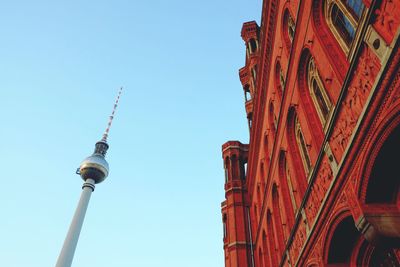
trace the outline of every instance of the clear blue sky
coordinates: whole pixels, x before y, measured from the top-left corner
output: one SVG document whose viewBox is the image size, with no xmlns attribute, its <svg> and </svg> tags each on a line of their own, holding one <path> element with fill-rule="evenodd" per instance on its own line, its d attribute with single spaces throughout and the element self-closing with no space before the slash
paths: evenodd
<svg viewBox="0 0 400 267">
<path fill-rule="evenodd" d="M 101 1 L 14 1 L 2 2 L 0 10 L 0 54 L 1 170 L 0 205 L 1 209 L 0 232 L 0 267 L 35 267 L 54 266 L 80 195 L 82 182 L 75 172 L 81 160 L 92 153 L 95 142 L 101 138 L 119 86 L 124 85 L 124 90 L 109 139 L 110 147 L 107 157 L 110 165 L 110 175 L 106 181 L 98 185 L 92 197 L 74 259 L 74 267 L 94 266 L 99 267 L 223 267 L 222 229 L 220 203 L 224 199 L 221 145 L 228 140 L 248 141 L 248 131 L 245 116 L 243 93 L 238 76 L 238 69 L 244 65 L 245 47 L 240 35 L 241 26 L 244 21 L 260 20 L 262 0 L 200 1 L 175 0 L 169 1 Z"/>
</svg>

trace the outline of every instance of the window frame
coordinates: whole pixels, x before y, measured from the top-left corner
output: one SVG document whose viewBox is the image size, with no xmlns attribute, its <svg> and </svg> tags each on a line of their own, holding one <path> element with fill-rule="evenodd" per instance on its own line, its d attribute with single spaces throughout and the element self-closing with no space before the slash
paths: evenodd
<svg viewBox="0 0 400 267">
<path fill-rule="evenodd" d="M 333 34 L 344 52 L 350 59 L 354 52 L 355 44 L 359 38 L 360 34 L 360 27 L 364 22 L 367 8 L 364 4 L 363 12 L 362 10 L 360 17 L 357 18 L 353 13 L 350 6 L 349 8 L 346 3 L 340 0 L 324 0 L 324 13 L 327 24 Z M 335 5 L 341 13 L 342 12 L 351 25 L 354 30 L 354 37 L 348 45 L 342 35 L 333 22 L 332 12 Z"/>
<path fill-rule="evenodd" d="M 332 103 L 327 93 L 316 65 L 314 57 L 311 56 L 307 63 L 307 84 L 310 94 L 311 98 L 316 109 L 322 125 L 324 127 L 329 119 L 332 109 Z M 316 95 L 314 91 L 314 85 L 313 87 L 314 82 L 315 82 L 319 90 L 323 102 L 327 109 L 326 116 L 324 113 Z"/>
<path fill-rule="evenodd" d="M 307 177 L 311 171 L 312 167 L 311 160 L 308 150 L 308 146 L 305 139 L 303 132 L 301 128 L 300 122 L 296 116 L 295 123 L 295 136 L 297 145 L 299 149 L 300 155 L 306 175 Z"/>
</svg>

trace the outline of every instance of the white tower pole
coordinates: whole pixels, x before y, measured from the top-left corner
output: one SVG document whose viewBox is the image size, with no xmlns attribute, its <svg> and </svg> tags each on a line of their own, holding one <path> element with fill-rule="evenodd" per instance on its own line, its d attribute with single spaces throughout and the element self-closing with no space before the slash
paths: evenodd
<svg viewBox="0 0 400 267">
<path fill-rule="evenodd" d="M 83 189 L 81 195 L 78 205 L 73 218 L 65 240 L 63 246 L 56 264 L 56 267 L 69 267 L 71 266 L 76 248 L 81 230 L 91 195 L 94 190 L 95 186 L 95 181 L 92 179 L 87 179 L 81 188 Z"/>
<path fill-rule="evenodd" d="M 101 183 L 108 176 L 109 170 L 109 166 L 105 158 L 105 156 L 109 147 L 107 140 L 108 136 L 119 100 L 122 90 L 122 86 L 119 91 L 110 117 L 109 118 L 108 124 L 101 140 L 96 143 L 94 153 L 82 162 L 76 173 L 80 175 L 83 180 L 85 181 L 82 187 L 83 190 L 76 210 L 69 229 L 57 262 L 55 267 L 70 267 L 72 263 L 84 219 L 91 195 L 95 188 L 95 184 Z"/>
</svg>

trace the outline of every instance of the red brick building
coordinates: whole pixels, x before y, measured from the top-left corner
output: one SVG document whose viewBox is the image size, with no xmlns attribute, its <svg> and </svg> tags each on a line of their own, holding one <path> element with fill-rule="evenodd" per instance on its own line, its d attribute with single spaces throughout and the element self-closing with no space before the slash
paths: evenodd
<svg viewBox="0 0 400 267">
<path fill-rule="evenodd" d="M 225 199 L 222 203 L 222 216 L 224 232 L 225 267 L 300 266 L 399 266 L 400 258 L 400 59 L 399 44 L 400 0 L 289 0 L 285 1 L 263 0 L 261 26 L 253 22 L 244 23 L 241 34 L 246 46 L 245 66 L 238 71 L 245 95 L 245 108 L 250 131 L 249 145 L 231 140 L 222 146 L 225 174 Z"/>
</svg>

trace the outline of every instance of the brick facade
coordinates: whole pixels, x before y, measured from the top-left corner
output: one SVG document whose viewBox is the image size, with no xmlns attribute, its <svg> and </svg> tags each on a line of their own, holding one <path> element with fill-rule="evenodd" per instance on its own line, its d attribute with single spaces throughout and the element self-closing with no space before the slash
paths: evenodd
<svg viewBox="0 0 400 267">
<path fill-rule="evenodd" d="M 245 66 L 238 71 L 245 95 L 245 108 L 250 130 L 250 143 L 245 145 L 237 141 L 230 141 L 221 146 L 226 176 L 225 185 L 226 199 L 222 204 L 225 262 L 225 267 L 304 266 L 400 266 L 400 177 L 396 167 L 400 158 L 400 55 L 399 48 L 400 1 L 391 0 L 373 1 L 365 0 L 345 1 L 325 0 L 289 1 L 263 0 L 261 26 L 254 22 L 243 23 L 241 35 L 246 45 Z"/>
</svg>

